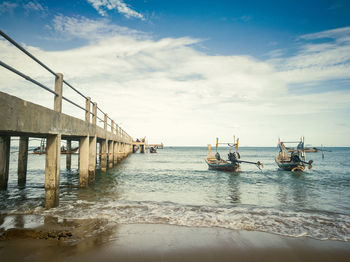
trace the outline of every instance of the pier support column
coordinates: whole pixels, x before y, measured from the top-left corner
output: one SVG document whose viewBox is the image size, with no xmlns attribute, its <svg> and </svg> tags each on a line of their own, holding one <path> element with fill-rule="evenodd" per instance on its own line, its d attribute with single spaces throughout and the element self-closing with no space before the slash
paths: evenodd
<svg viewBox="0 0 350 262">
<path fill-rule="evenodd" d="M 47 135 L 46 149 L 47 147 L 46 154 L 45 179 L 46 201 L 46 208 L 50 208 L 58 205 L 58 195 L 60 179 L 60 151 L 61 135 L 60 134 L 56 135 Z"/>
<path fill-rule="evenodd" d="M 0 136 L 0 190 L 6 190 L 8 185 L 9 166 L 10 152 L 10 145 L 11 137 L 9 136 Z"/>
<path fill-rule="evenodd" d="M 102 165 L 102 143 L 100 140 L 99 145 L 99 163 L 101 167 Z"/>
<path fill-rule="evenodd" d="M 71 170 L 71 139 L 67 139 L 66 144 L 66 168 L 67 170 Z"/>
<path fill-rule="evenodd" d="M 89 166 L 88 170 L 89 184 L 93 184 L 95 180 L 95 176 L 96 160 L 96 143 L 97 139 L 96 136 L 92 136 L 94 137 L 90 137 L 89 142 Z"/>
<path fill-rule="evenodd" d="M 60 157 L 61 153 L 60 149 L 61 143 L 61 133 L 56 135 L 47 135 L 46 142 L 46 153 L 45 176 L 45 207 L 49 208 L 57 206 L 59 203 L 59 195 L 60 173 Z M 55 91 L 58 95 L 54 96 L 54 110 L 60 114 L 61 114 L 62 110 L 62 101 L 63 79 L 63 75 L 60 73 L 56 73 L 55 84 Z"/>
<path fill-rule="evenodd" d="M 115 141 L 113 141 L 113 162 L 114 166 L 117 165 L 118 159 L 117 161 L 118 157 L 118 143 Z"/>
<path fill-rule="evenodd" d="M 103 139 L 100 144 L 101 146 L 101 160 L 100 164 L 101 166 L 101 170 L 102 172 L 106 172 L 107 170 L 107 140 Z"/>
<path fill-rule="evenodd" d="M 109 155 L 108 160 L 108 168 L 113 168 L 114 160 L 113 161 L 114 155 L 113 151 L 114 149 L 114 145 L 113 147 L 114 142 L 111 140 L 112 141 L 108 141 L 108 157 Z"/>
<path fill-rule="evenodd" d="M 18 185 L 20 186 L 24 186 L 26 183 L 27 166 L 28 156 L 28 149 L 29 137 L 25 136 L 21 136 L 23 137 L 20 137 L 19 145 L 18 160 Z"/>
<path fill-rule="evenodd" d="M 88 185 L 89 165 L 89 136 L 85 136 L 87 137 L 83 137 L 80 139 L 79 158 L 79 181 L 80 187 L 85 187 Z"/>
</svg>

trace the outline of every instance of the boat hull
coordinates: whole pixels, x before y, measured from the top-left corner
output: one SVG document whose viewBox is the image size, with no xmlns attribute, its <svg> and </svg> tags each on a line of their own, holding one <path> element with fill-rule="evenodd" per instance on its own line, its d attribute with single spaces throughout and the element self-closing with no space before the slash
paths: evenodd
<svg viewBox="0 0 350 262">
<path fill-rule="evenodd" d="M 211 170 L 223 171 L 230 172 L 237 172 L 241 171 L 240 166 L 240 165 L 230 163 L 226 162 L 220 162 L 214 163 L 214 161 L 211 161 L 205 160 L 208 165 L 208 168 Z"/>
<path fill-rule="evenodd" d="M 301 163 L 296 163 L 291 161 L 287 161 L 283 162 L 280 160 L 278 156 L 276 156 L 275 161 L 277 165 L 278 165 L 280 169 L 287 171 L 304 171 L 306 166 Z"/>
</svg>

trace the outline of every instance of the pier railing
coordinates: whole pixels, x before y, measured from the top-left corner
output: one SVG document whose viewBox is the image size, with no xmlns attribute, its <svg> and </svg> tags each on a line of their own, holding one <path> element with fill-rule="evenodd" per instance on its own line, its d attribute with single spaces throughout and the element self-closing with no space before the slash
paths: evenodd
<svg viewBox="0 0 350 262">
<path fill-rule="evenodd" d="M 116 121 L 110 118 L 96 103 L 92 101 L 90 97 L 86 96 L 64 79 L 62 74 L 56 73 L 49 67 L 24 48 L 9 36 L 0 29 L 0 35 L 18 49 L 33 60 L 43 68 L 54 76 L 56 80 L 56 87 L 58 82 L 62 82 L 62 89 L 59 93 L 27 75 L 11 66 L 7 64 L 0 60 L 0 65 L 5 68 L 21 77 L 30 82 L 47 91 L 51 93 L 55 96 L 55 104 L 60 104 L 62 108 L 62 101 L 58 100 L 64 100 L 69 103 L 85 112 L 85 120 L 90 122 L 90 117 L 95 118 L 100 121 L 104 123 L 104 129 L 108 129 L 110 126 L 111 133 L 115 132 L 117 136 L 119 136 L 128 141 L 132 142 L 132 137 L 119 126 Z M 63 91 L 63 84 L 67 86 L 87 101 L 85 107 L 84 107 L 76 103 L 70 99 L 62 95 Z M 103 114 L 103 119 L 98 116 L 98 111 Z M 97 111 L 91 110 L 91 105 L 93 109 L 96 105 Z M 93 124 L 97 124 L 97 121 L 96 122 Z"/>
</svg>

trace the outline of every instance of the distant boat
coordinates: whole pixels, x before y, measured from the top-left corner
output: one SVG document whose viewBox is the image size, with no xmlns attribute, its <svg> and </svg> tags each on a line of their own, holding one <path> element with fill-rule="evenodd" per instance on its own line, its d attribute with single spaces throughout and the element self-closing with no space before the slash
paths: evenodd
<svg viewBox="0 0 350 262">
<path fill-rule="evenodd" d="M 288 171 L 304 171 L 306 167 L 307 164 L 309 169 L 313 168 L 312 167 L 313 160 L 311 160 L 307 162 L 305 160 L 305 156 L 304 139 L 302 138 L 300 142 L 281 142 L 279 139 L 278 146 L 280 150 L 276 157 L 275 156 L 275 161 L 281 170 L 282 169 Z M 297 147 L 295 148 L 287 148 L 284 143 L 298 143 Z"/>
<path fill-rule="evenodd" d="M 40 146 L 33 149 L 33 154 L 37 154 L 41 155 L 42 154 L 46 154 L 46 148 L 45 141 L 43 140 L 41 140 L 41 142 Z M 70 151 L 70 154 L 72 154 L 76 153 L 79 149 L 79 147 L 72 147 Z M 67 154 L 67 148 L 65 146 L 61 146 L 61 154 Z"/>
<path fill-rule="evenodd" d="M 155 147 L 150 147 L 150 153 L 157 153 L 157 151 Z"/>
<path fill-rule="evenodd" d="M 242 163 L 255 164 L 260 170 L 260 166 L 263 167 L 263 164 L 258 161 L 259 162 L 253 162 L 240 160 L 240 155 L 238 151 L 239 140 L 237 137 L 237 142 L 233 144 L 227 143 L 220 143 L 222 144 L 226 144 L 230 147 L 234 147 L 236 149 L 235 150 L 232 154 L 231 150 L 228 154 L 228 160 L 226 160 L 222 159 L 218 151 L 217 152 L 218 144 L 218 139 L 217 137 L 216 144 L 216 153 L 214 157 L 212 154 L 211 150 L 211 146 L 212 145 L 208 144 L 208 150 L 209 152 L 207 158 L 206 157 L 205 161 L 207 164 L 209 169 L 221 171 L 237 172 L 241 171 L 240 164 Z"/>
<path fill-rule="evenodd" d="M 306 147 L 304 148 L 304 152 L 309 153 L 318 152 L 319 150 L 318 148 L 314 147 L 310 148 Z M 295 149 L 294 148 L 286 147 L 286 150 L 289 152 L 293 152 Z"/>
</svg>

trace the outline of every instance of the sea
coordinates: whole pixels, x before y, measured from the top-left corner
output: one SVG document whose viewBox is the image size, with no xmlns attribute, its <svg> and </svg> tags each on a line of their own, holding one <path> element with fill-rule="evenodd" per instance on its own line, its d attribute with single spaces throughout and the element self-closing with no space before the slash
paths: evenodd
<svg viewBox="0 0 350 262">
<path fill-rule="evenodd" d="M 260 161 L 265 165 L 261 171 L 253 164 L 241 164 L 242 171 L 238 173 L 222 172 L 209 169 L 204 160 L 208 153 L 206 147 L 167 147 L 158 150 L 156 154 L 144 153 L 134 153 L 104 174 L 97 167 L 95 184 L 86 188 L 79 188 L 78 155 L 72 155 L 72 171 L 65 170 L 65 156 L 61 156 L 61 172 L 59 206 L 49 209 L 45 208 L 45 191 L 44 187 L 45 173 L 45 156 L 29 154 L 26 187 L 17 186 L 17 147 L 11 147 L 11 153 L 8 189 L 0 192 L 0 229 L 4 230 L 14 225 L 12 220 L 16 215 L 27 215 L 32 218 L 24 221 L 24 227 L 30 227 L 36 223 L 33 219 L 41 219 L 48 215 L 62 219 L 101 219 L 120 224 L 161 224 L 191 227 L 214 227 L 235 230 L 257 231 L 293 237 L 308 237 L 321 240 L 350 241 L 350 148 L 327 148 L 323 159 L 321 153 L 306 153 L 306 160 L 313 159 L 313 167 L 302 173 L 279 170 L 274 160 L 278 150 L 274 147 L 239 147 L 241 159 L 248 161 Z M 218 148 L 223 159 L 228 152 L 227 148 Z"/>
</svg>

